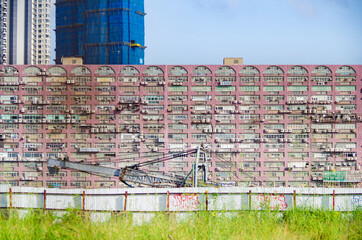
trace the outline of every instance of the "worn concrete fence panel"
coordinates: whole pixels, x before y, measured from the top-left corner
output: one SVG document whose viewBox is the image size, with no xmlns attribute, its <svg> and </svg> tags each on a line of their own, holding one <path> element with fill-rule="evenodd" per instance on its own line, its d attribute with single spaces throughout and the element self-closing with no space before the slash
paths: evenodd
<svg viewBox="0 0 362 240">
<path fill-rule="evenodd" d="M 23 194 L 15 193 L 17 194 L 12 194 L 12 206 L 15 208 L 43 208 L 44 204 L 44 198 L 43 194 L 34 193 L 28 194 Z"/>
<path fill-rule="evenodd" d="M 322 204 L 322 197 L 318 195 L 304 195 L 298 194 L 296 197 L 296 206 L 300 207 L 301 208 L 311 209 L 311 208 L 315 209 L 320 207 Z"/>
<path fill-rule="evenodd" d="M 99 196 L 85 195 L 85 210 L 104 211 L 123 211 L 124 207 L 124 196 L 110 195 Z"/>
<path fill-rule="evenodd" d="M 169 203 L 170 203 L 169 207 L 170 211 L 196 211 L 205 210 L 206 208 L 206 201 L 205 194 L 195 193 L 177 193 L 175 194 L 170 194 L 170 196 Z"/>
<path fill-rule="evenodd" d="M 292 196 L 290 195 L 283 194 L 277 193 L 273 193 L 271 194 L 256 194 L 252 195 L 251 199 L 252 201 L 251 205 L 253 210 L 261 210 L 265 209 L 278 210 L 287 210 L 287 209 L 292 207 Z"/>
<path fill-rule="evenodd" d="M 10 186 L 8 185 L 0 185 L 0 206 L 1 208 L 5 208 L 9 207 L 9 194 L 7 194 L 9 190 Z"/>
<path fill-rule="evenodd" d="M 244 199 L 245 194 L 227 194 L 223 195 L 221 194 L 217 194 L 213 193 L 215 194 L 208 194 L 208 210 L 239 210 L 246 209 L 248 208 L 248 204 L 247 200 L 245 203 L 245 197 Z"/>
<path fill-rule="evenodd" d="M 9 206 L 9 195 L 7 194 L 1 194 L 0 197 L 0 208 L 8 208 Z"/>
<path fill-rule="evenodd" d="M 362 208 L 362 195 L 353 195 L 349 196 L 336 196 L 335 201 L 335 210 L 340 211 L 353 211 L 357 209 L 358 208 Z"/>
<path fill-rule="evenodd" d="M 165 201 L 166 195 L 164 194 L 160 194 L 156 193 L 158 194 L 132 194 L 128 195 L 127 206 L 127 211 L 131 211 L 135 212 L 140 211 L 166 211 L 166 200 Z"/>
<path fill-rule="evenodd" d="M 60 209 L 58 210 L 64 209 L 68 209 L 73 208 L 78 209 L 82 209 L 82 197 L 80 194 L 72 195 L 50 195 L 50 193 L 47 197 L 47 208 L 52 209 Z"/>
</svg>

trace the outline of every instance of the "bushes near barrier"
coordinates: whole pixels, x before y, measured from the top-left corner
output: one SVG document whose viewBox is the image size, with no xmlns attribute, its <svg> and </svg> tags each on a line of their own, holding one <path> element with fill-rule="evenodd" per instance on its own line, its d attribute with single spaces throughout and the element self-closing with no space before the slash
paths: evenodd
<svg viewBox="0 0 362 240">
<path fill-rule="evenodd" d="M 305 209 L 297 209 L 280 212 L 267 210 L 260 211 L 208 212 L 204 211 L 193 213 L 157 213 L 138 215 L 134 213 L 121 213 L 110 215 L 105 221 L 98 221 L 92 220 L 92 213 L 73 210 L 67 210 L 64 214 L 56 216 L 54 212 L 34 211 L 25 215 L 21 216 L 19 211 L 13 210 L 9 212 L 3 212 L 0 218 L 0 239 L 108 239 L 112 240 L 121 239 L 227 239 L 362 239 L 362 211 L 359 209 L 355 211 L 343 213 L 339 212 Z"/>
</svg>

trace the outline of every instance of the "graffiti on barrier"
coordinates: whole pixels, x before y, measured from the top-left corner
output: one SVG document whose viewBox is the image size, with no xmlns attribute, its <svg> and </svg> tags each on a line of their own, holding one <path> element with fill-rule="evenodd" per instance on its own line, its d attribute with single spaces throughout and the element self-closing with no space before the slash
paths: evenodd
<svg viewBox="0 0 362 240">
<path fill-rule="evenodd" d="M 198 195 L 196 194 L 174 194 L 171 203 L 171 207 L 173 207 L 177 209 L 178 210 L 184 211 L 197 210 L 197 209 L 200 204 L 199 200 L 198 199 Z"/>
<path fill-rule="evenodd" d="M 272 194 L 268 195 L 258 195 L 257 198 L 258 203 L 261 208 L 263 207 L 267 207 L 273 210 L 273 209 L 277 209 L 282 210 L 287 209 L 288 205 L 286 201 L 285 195 L 281 194 Z"/>
<path fill-rule="evenodd" d="M 352 196 L 351 204 L 355 207 L 362 207 L 362 196 L 361 196 L 356 195 Z"/>
</svg>

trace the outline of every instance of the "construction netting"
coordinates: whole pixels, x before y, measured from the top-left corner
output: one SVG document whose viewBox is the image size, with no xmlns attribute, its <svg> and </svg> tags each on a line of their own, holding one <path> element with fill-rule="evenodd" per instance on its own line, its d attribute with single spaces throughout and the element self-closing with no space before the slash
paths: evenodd
<svg viewBox="0 0 362 240">
<path fill-rule="evenodd" d="M 62 57 L 82 56 L 85 64 L 144 64 L 144 0 L 87 0 L 69 1 L 59 0 L 57 3 L 56 33 L 57 41 L 57 63 L 59 63 Z"/>
</svg>

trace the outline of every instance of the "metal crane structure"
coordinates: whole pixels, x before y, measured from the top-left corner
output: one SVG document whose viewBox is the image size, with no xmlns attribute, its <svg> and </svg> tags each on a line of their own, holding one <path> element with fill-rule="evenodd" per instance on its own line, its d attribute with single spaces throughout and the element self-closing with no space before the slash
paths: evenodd
<svg viewBox="0 0 362 240">
<path fill-rule="evenodd" d="M 48 171 L 53 174 L 62 169 L 71 169 L 89 173 L 103 175 L 113 177 L 118 177 L 121 182 L 130 187 L 134 187 L 129 183 L 133 183 L 155 187 L 177 187 L 175 188 L 184 187 L 198 187 L 198 171 L 203 170 L 203 181 L 207 184 L 207 168 L 206 163 L 199 163 L 200 151 L 200 146 L 196 149 L 192 149 L 179 154 L 189 154 L 196 153 L 196 158 L 191 171 L 186 176 L 174 175 L 165 175 L 150 173 L 139 169 L 142 167 L 148 165 L 173 159 L 180 155 L 166 157 L 163 159 L 156 159 L 118 169 L 76 162 L 69 161 L 68 158 L 62 159 L 49 159 L 47 162 Z M 187 181 L 188 177 L 193 173 L 193 179 L 192 184 Z"/>
</svg>

